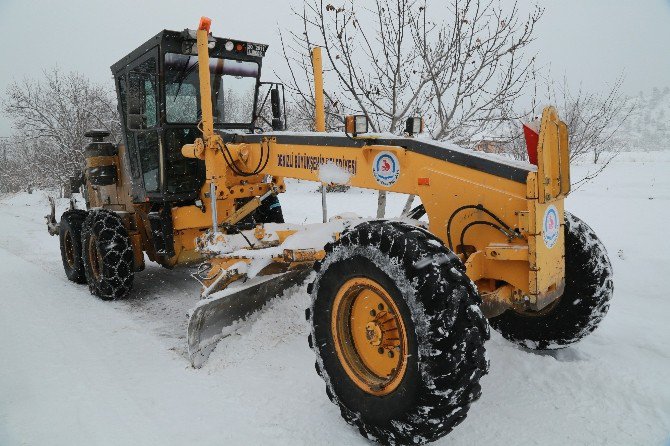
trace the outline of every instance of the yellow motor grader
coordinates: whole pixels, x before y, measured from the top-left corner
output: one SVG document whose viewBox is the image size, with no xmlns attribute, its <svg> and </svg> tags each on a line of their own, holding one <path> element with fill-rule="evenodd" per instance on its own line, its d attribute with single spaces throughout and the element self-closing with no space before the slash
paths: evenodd
<svg viewBox="0 0 670 446">
<path fill-rule="evenodd" d="M 528 145 L 538 160 L 533 166 L 422 138 L 422 118 L 410 118 L 403 136 L 368 134 L 365 116 L 347 116 L 343 133 L 325 133 L 321 60 L 318 47 L 313 54 L 316 104 L 315 133 L 286 132 L 282 85 L 259 81 L 266 45 L 211 36 L 208 19 L 203 18 L 197 30 L 163 31 L 112 66 L 123 128 L 123 144 L 105 143 L 106 132 L 91 131 L 84 174 L 75 188 L 84 194 L 88 210 L 70 209 L 56 222 L 54 209 L 48 219 L 50 233 L 59 234 L 64 268 L 69 280 L 87 284 L 93 294 L 103 299 L 121 299 L 130 292 L 135 273 L 143 269 L 145 256 L 164 266 L 197 265 L 194 277 L 202 283 L 201 299 L 189 315 L 188 338 L 190 359 L 195 367 L 200 367 L 230 324 L 256 310 L 287 287 L 307 280 L 311 303 L 305 314 L 310 327 L 309 344 L 316 355 L 316 369 L 325 382 L 327 395 L 340 409 L 343 417 L 369 439 L 386 444 L 421 444 L 442 437 L 463 420 L 471 403 L 480 397 L 479 379 L 489 370 L 483 343 L 489 338 L 489 324 L 511 341 L 533 350 L 565 347 L 591 333 L 606 314 L 613 289 L 612 271 L 605 249 L 589 226 L 564 210 L 564 199 L 570 191 L 568 130 L 552 106 L 543 110 L 536 142 Z M 345 214 L 328 219 L 323 206 L 323 222 L 307 225 L 284 222 L 279 196 L 286 191 L 285 177 L 417 196 L 422 204 L 396 218 L 367 219 Z M 264 132 L 256 125 L 269 98 L 272 131 Z"/>
</svg>

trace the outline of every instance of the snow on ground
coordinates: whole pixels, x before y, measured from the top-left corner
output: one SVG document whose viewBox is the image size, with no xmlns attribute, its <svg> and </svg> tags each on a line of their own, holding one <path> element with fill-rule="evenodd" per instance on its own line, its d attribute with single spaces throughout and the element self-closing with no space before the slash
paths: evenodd
<svg viewBox="0 0 670 446">
<path fill-rule="evenodd" d="M 307 346 L 304 312 L 309 300 L 303 285 L 288 291 L 221 342 L 202 370 L 191 369 L 185 356 L 186 311 L 197 302 L 198 286 L 185 269 L 169 271 L 150 264 L 138 277 L 130 299 L 111 303 L 92 298 L 86 287 L 68 282 L 62 270 L 57 238 L 48 236 L 42 216 L 48 212 L 44 193 L 1 196 L 0 200 L 0 445 L 170 445 L 325 444 L 360 445 L 368 443 L 340 418 L 338 409 L 326 398 L 324 384 L 314 371 L 314 356 Z M 601 175 L 568 198 L 566 208 L 593 226 L 607 247 L 615 269 L 615 294 L 609 314 L 596 332 L 575 346 L 547 354 L 526 352 L 494 333 L 487 347 L 492 369 L 482 381 L 483 397 L 473 405 L 466 420 L 438 444 L 646 445 L 665 444 L 670 440 L 670 385 L 666 382 L 670 367 L 670 303 L 663 282 L 670 269 L 670 240 L 665 226 L 670 219 L 670 152 L 624 154 Z M 320 198 L 314 183 L 292 182 L 282 199 L 286 220 L 298 223 L 320 221 Z M 376 194 L 355 189 L 327 196 L 330 214 L 349 212 L 372 217 L 376 206 Z M 398 215 L 404 204 L 404 196 L 390 195 L 389 215 Z M 578 178 L 589 166 L 574 166 L 573 177 Z"/>
</svg>

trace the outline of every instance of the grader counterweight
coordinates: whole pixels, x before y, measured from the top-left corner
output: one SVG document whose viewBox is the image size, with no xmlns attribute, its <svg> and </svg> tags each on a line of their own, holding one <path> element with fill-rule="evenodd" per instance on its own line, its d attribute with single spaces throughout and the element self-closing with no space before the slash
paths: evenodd
<svg viewBox="0 0 670 446">
<path fill-rule="evenodd" d="M 534 349 L 561 348 L 592 332 L 606 313 L 612 293 L 611 267 L 604 248 L 588 225 L 564 210 L 564 199 L 570 190 L 567 128 L 552 106 L 545 109 L 538 127 L 537 166 L 479 153 L 420 137 L 421 119 L 411 119 L 406 136 L 367 134 L 364 117 L 346 117 L 344 133 L 325 133 L 320 52 L 314 52 L 317 133 L 284 132 L 281 86 L 259 81 L 266 45 L 210 36 L 208 19 L 195 31 L 163 31 L 113 66 L 125 139 L 119 146 L 103 142 L 104 133 L 90 133 L 94 140 L 86 150 L 87 166 L 81 184 L 88 210 L 68 210 L 56 224 L 54 211 L 49 219 L 50 232 L 60 234 L 64 268 L 71 281 L 88 283 L 92 293 L 104 299 L 122 298 L 129 293 L 135 273 L 144 267 L 144 255 L 166 267 L 200 264 L 194 276 L 202 283 L 201 300 L 189 314 L 188 336 L 190 361 L 200 367 L 230 324 L 258 309 L 282 290 L 310 278 L 311 305 L 305 313 L 311 329 L 308 341 L 316 356 L 316 370 L 324 379 L 330 399 L 339 406 L 343 417 L 369 439 L 390 444 L 420 444 L 440 438 L 460 423 L 480 393 L 479 379 L 489 370 L 483 346 L 489 335 L 489 323 L 509 340 Z M 311 225 L 285 223 L 278 197 L 286 191 L 285 177 L 415 195 L 422 203 L 406 215 L 388 219 L 365 219 L 346 214 Z M 265 98 L 271 99 L 273 132 L 261 132 L 257 125 Z"/>
</svg>

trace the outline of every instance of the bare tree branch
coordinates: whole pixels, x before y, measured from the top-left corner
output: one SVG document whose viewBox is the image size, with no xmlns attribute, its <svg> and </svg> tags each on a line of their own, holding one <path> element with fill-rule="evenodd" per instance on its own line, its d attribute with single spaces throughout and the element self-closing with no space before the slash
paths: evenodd
<svg viewBox="0 0 670 446">
<path fill-rule="evenodd" d="M 423 116 L 433 137 L 468 144 L 480 134 L 494 131 L 505 122 L 506 114 L 501 112 L 519 97 L 530 76 L 533 59 L 525 57 L 525 51 L 533 39 L 536 25 L 544 11 L 536 7 L 527 17 L 521 17 L 517 5 L 506 11 L 498 0 L 452 0 L 447 4 L 450 14 L 444 22 L 436 24 L 431 13 L 432 3 L 428 0 L 370 0 L 363 2 L 346 0 L 338 7 L 320 0 L 305 0 L 302 10 L 293 10 L 304 26 L 302 35 L 292 34 L 292 42 L 282 41 L 285 60 L 289 66 L 290 77 L 286 80 L 295 102 L 311 103 L 311 62 L 308 54 L 315 44 L 324 48 L 329 75 L 337 82 L 338 90 L 328 91 L 331 104 L 337 104 L 334 112 L 351 111 L 367 115 L 372 131 L 400 132 L 405 118 L 418 114 Z"/>
<path fill-rule="evenodd" d="M 9 85 L 2 103 L 2 109 L 12 122 L 15 136 L 4 142 L 3 153 L 8 162 L 3 165 L 0 177 L 5 187 L 11 183 L 13 188 L 22 183 L 24 187 L 29 184 L 40 187 L 51 187 L 63 182 L 83 166 L 83 150 L 88 141 L 83 135 L 92 128 L 102 128 L 111 132 L 111 140 L 119 142 L 120 136 L 120 123 L 114 93 L 76 73 L 63 74 L 57 67 L 44 72 L 40 80 L 26 79 Z"/>
</svg>

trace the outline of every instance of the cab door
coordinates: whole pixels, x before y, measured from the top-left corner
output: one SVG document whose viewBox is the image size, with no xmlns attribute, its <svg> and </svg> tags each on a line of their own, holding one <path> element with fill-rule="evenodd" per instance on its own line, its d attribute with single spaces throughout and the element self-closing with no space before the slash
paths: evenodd
<svg viewBox="0 0 670 446">
<path fill-rule="evenodd" d="M 138 178 L 141 182 L 144 195 L 143 201 L 153 201 L 153 199 L 162 199 L 162 195 L 164 180 L 164 157 L 161 141 L 160 116 L 158 80 L 158 48 L 155 47 L 129 65 L 126 78 L 127 86 L 127 111 L 126 116 L 127 136 L 131 155 L 136 157 L 138 168 Z"/>
</svg>

